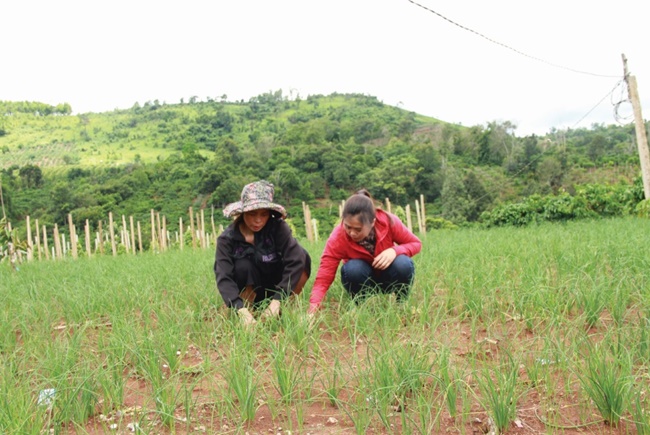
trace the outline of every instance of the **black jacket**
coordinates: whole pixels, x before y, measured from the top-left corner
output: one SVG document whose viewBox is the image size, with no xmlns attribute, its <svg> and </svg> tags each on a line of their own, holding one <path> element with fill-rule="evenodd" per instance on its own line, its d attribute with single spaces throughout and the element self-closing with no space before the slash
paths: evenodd
<svg viewBox="0 0 650 435">
<path fill-rule="evenodd" d="M 293 291 L 308 263 L 308 254 L 293 236 L 289 225 L 282 219 L 271 217 L 267 223 L 261 230 L 254 234 L 254 245 L 246 242 L 236 222 L 230 224 L 218 238 L 214 265 L 217 287 L 224 301 L 226 306 L 238 309 L 243 307 L 243 302 L 239 295 L 242 289 L 238 288 L 234 275 L 234 264 L 237 259 L 246 257 L 253 260 L 259 268 L 262 275 L 277 275 L 278 268 L 282 269 L 281 280 L 275 286 L 278 291 L 272 298 L 279 300 L 285 298 Z"/>
</svg>

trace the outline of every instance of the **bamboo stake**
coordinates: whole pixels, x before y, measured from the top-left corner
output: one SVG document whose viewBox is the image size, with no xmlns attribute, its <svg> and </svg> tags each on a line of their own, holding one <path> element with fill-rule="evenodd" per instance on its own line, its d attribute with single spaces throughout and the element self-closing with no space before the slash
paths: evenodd
<svg viewBox="0 0 650 435">
<path fill-rule="evenodd" d="M 166 224 L 166 218 L 163 214 L 162 219 L 162 227 L 161 234 L 163 238 L 161 245 L 163 246 L 164 250 L 168 250 L 168 241 L 169 237 L 167 233 Z"/>
<path fill-rule="evenodd" d="M 151 250 L 154 251 L 156 250 L 156 242 L 157 236 L 156 238 L 155 221 L 155 214 L 153 209 L 151 209 Z"/>
<path fill-rule="evenodd" d="M 127 227 L 125 215 L 122 215 L 122 225 L 124 236 L 124 244 L 127 253 L 131 250 L 130 241 L 128 237 L 128 227 Z"/>
<path fill-rule="evenodd" d="M 190 224 L 192 239 L 192 248 L 195 249 L 196 247 L 195 233 L 194 222 L 193 212 L 192 207 L 189 207 L 189 214 Z"/>
<path fill-rule="evenodd" d="M 73 258 L 78 258 L 76 234 L 75 227 L 70 213 L 69 212 L 67 217 L 68 219 L 70 242 L 71 250 Z"/>
<path fill-rule="evenodd" d="M 46 259 L 48 260 L 50 259 L 50 255 L 48 247 L 48 243 L 47 236 L 46 227 L 47 226 L 43 225 L 42 230 L 42 235 L 44 246 L 44 251 Z"/>
<path fill-rule="evenodd" d="M 127 230 L 124 226 L 120 227 L 121 240 L 123 240 L 122 245 L 125 249 L 125 252 L 128 254 L 130 250 L 130 243 L 131 243 L 129 234 Z"/>
<path fill-rule="evenodd" d="M 389 198 L 386 198 L 385 200 L 386 206 L 386 210 L 389 212 L 387 213 L 392 213 L 391 208 L 391 203 Z"/>
<path fill-rule="evenodd" d="M 303 201 L 302 203 L 304 219 L 307 239 L 309 242 L 313 242 L 314 240 L 312 225 L 311 220 L 311 216 L 309 208 L 309 206 Z"/>
<path fill-rule="evenodd" d="M 195 213 L 195 227 L 197 243 L 198 247 L 202 247 L 201 241 L 201 237 L 200 233 L 201 233 L 200 219 L 200 215 L 199 213 Z"/>
<path fill-rule="evenodd" d="M 35 221 L 35 232 L 36 248 L 37 252 L 38 260 L 41 260 L 41 246 L 40 239 L 39 222 L 37 218 Z"/>
<path fill-rule="evenodd" d="M 420 207 L 422 219 L 422 233 L 426 235 L 426 217 L 425 208 L 424 197 L 421 193 L 420 198 Z"/>
<path fill-rule="evenodd" d="M 112 212 L 109 212 L 109 230 L 111 246 L 113 256 L 116 256 L 117 254 L 115 239 L 114 229 L 114 225 Z"/>
<path fill-rule="evenodd" d="M 101 255 L 105 254 L 104 253 L 103 238 L 102 222 L 101 219 L 98 223 L 98 232 L 99 250 Z"/>
<path fill-rule="evenodd" d="M 56 254 L 52 257 L 58 258 L 62 258 L 63 254 L 61 246 L 61 240 L 60 238 L 57 224 L 55 222 L 54 231 L 53 229 L 54 239 L 54 246 L 55 252 Z"/>
<path fill-rule="evenodd" d="M 27 241 L 27 260 L 29 261 L 33 260 L 34 256 L 33 255 L 33 245 L 31 229 L 30 217 L 29 214 L 26 218 Z"/>
<path fill-rule="evenodd" d="M 181 251 L 183 250 L 184 244 L 183 224 L 183 220 L 181 216 L 179 219 L 179 237 L 180 235 L 179 246 Z"/>
<path fill-rule="evenodd" d="M 137 221 L 137 228 L 138 238 L 139 250 L 141 254 L 143 252 L 142 235 L 141 230 L 141 226 L 140 221 Z"/>
<path fill-rule="evenodd" d="M 85 221 L 85 225 L 84 229 L 85 233 L 85 243 L 87 256 L 90 258 L 92 256 L 91 247 L 90 230 L 89 221 L 87 218 Z"/>
<path fill-rule="evenodd" d="M 318 226 L 318 222 L 316 219 L 312 219 L 311 221 L 313 228 L 314 239 L 317 243 L 319 239 Z"/>
<path fill-rule="evenodd" d="M 206 234 L 205 229 L 205 222 L 204 209 L 200 209 L 201 227 L 201 245 L 204 250 L 207 246 Z"/>
<path fill-rule="evenodd" d="M 135 241 L 134 228 L 134 220 L 132 215 L 131 214 L 129 218 L 130 228 L 132 253 L 134 256 L 136 253 Z"/>
<path fill-rule="evenodd" d="M 69 245 L 66 241 L 65 233 L 61 231 L 60 235 L 63 254 L 64 257 L 68 255 L 67 254 L 69 250 Z"/>
<path fill-rule="evenodd" d="M 214 205 L 212 205 L 211 210 L 211 222 L 212 234 L 215 239 L 215 244 L 216 242 L 216 235 L 217 235 L 215 226 L 214 215 Z"/>
<path fill-rule="evenodd" d="M 421 234 L 422 232 L 422 223 L 420 211 L 419 203 L 416 199 L 415 203 L 416 209 L 416 213 L 418 225 L 418 230 Z"/>
<path fill-rule="evenodd" d="M 160 252 L 162 252 L 165 250 L 164 237 L 165 237 L 163 233 L 162 232 L 162 226 L 160 216 L 160 212 L 156 212 L 156 224 L 157 226 L 158 244 Z"/>
</svg>

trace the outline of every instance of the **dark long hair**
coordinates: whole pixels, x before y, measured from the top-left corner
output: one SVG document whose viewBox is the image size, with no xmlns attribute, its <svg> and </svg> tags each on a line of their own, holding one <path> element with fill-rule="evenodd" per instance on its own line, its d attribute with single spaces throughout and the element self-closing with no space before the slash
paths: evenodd
<svg viewBox="0 0 650 435">
<path fill-rule="evenodd" d="M 349 216 L 358 216 L 362 224 L 372 224 L 376 216 L 376 208 L 374 202 L 374 200 L 369 192 L 365 189 L 361 189 L 347 199 L 343 208 L 342 215 L 343 219 Z"/>
</svg>

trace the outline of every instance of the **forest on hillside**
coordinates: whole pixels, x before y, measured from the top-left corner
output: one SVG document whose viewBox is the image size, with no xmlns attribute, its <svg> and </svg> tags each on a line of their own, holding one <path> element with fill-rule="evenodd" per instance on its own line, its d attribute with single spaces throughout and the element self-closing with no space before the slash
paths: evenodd
<svg viewBox="0 0 650 435">
<path fill-rule="evenodd" d="M 381 202 L 386 198 L 399 207 L 423 197 L 427 204 L 427 219 L 441 220 L 458 226 L 512 221 L 513 204 L 528 204 L 533 208 L 562 208 L 556 215 L 563 219 L 631 213 L 643 198 L 634 125 L 594 125 L 587 129 L 553 130 L 544 136 L 516 136 L 516 126 L 509 122 L 492 122 L 475 126 L 454 125 L 384 104 L 375 97 L 357 94 L 338 94 L 288 98 L 279 90 L 238 102 L 228 102 L 226 96 L 202 101 L 195 97 L 175 105 L 155 101 L 112 112 L 71 115 L 72 109 L 67 103 L 55 106 L 33 103 L 0 101 L 0 169 L 3 215 L 17 224 L 28 215 L 46 224 L 65 224 L 69 213 L 75 221 L 105 222 L 108 212 L 146 219 L 152 209 L 166 215 L 172 224 L 190 208 L 211 210 L 219 223 L 226 223 L 219 210 L 227 203 L 237 200 L 245 183 L 264 178 L 275 184 L 277 201 L 287 205 L 292 219 L 302 220 L 302 201 L 310 205 L 324 232 L 330 229 L 337 217 L 337 204 L 358 188 L 365 187 Z"/>
</svg>

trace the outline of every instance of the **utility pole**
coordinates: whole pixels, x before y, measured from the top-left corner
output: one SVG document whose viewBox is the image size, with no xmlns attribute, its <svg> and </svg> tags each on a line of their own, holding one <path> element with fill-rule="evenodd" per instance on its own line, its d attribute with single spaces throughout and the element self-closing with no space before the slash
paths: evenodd
<svg viewBox="0 0 650 435">
<path fill-rule="evenodd" d="M 2 178 L 0 174 L 0 202 L 2 210 L 2 217 L 6 219 L 6 215 L 5 210 L 3 195 L 2 186 Z"/>
<path fill-rule="evenodd" d="M 645 198 L 646 200 L 650 199 L 650 156 L 648 146 L 645 124 L 643 119 L 637 86 L 636 77 L 629 74 L 627 66 L 627 59 L 623 53 L 622 57 L 624 68 L 624 76 L 628 89 L 628 95 L 632 105 L 634 113 L 635 125 L 637 144 L 641 166 L 642 176 Z"/>
</svg>

